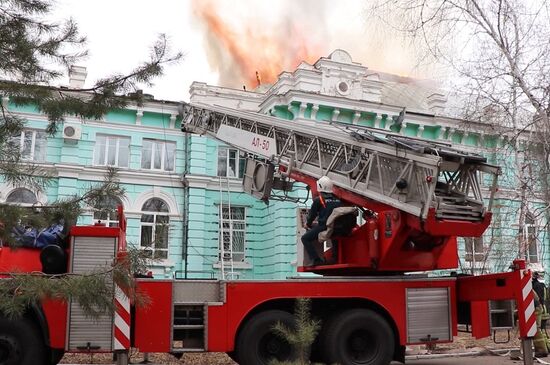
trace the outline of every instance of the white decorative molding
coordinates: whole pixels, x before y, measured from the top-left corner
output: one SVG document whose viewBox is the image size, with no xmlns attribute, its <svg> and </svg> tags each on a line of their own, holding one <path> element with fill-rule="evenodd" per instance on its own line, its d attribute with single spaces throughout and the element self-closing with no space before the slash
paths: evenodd
<svg viewBox="0 0 550 365">
<path fill-rule="evenodd" d="M 299 118 L 303 118 L 304 116 L 305 111 L 307 107 L 307 104 L 305 103 L 300 103 L 298 116 Z"/>
<path fill-rule="evenodd" d="M 418 129 L 417 134 L 418 137 L 422 137 L 423 131 L 424 133 L 425 126 L 423 125 L 419 125 Z"/>
<path fill-rule="evenodd" d="M 141 125 L 142 123 L 143 111 L 140 107 L 140 109 L 137 109 L 136 114 L 136 120 L 135 124 L 137 125 Z"/>
<path fill-rule="evenodd" d="M 455 130 L 455 128 L 449 127 L 448 129 L 448 133 L 447 140 L 452 140 L 452 135 L 454 134 Z"/>
<path fill-rule="evenodd" d="M 338 121 L 338 117 L 340 113 L 340 109 L 336 108 L 333 111 L 331 118 L 331 121 Z"/>
<path fill-rule="evenodd" d="M 312 105 L 311 118 L 312 120 L 316 120 L 317 113 L 319 109 L 319 105 L 318 104 L 314 104 Z"/>
<path fill-rule="evenodd" d="M 174 196 L 164 191 L 160 186 L 154 186 L 149 190 L 141 193 L 135 200 L 133 205 L 130 209 L 134 211 L 140 211 L 144 203 L 148 200 L 152 198 L 157 198 L 161 199 L 167 203 L 169 210 L 170 215 L 180 215 L 179 206 L 174 197 Z"/>
<path fill-rule="evenodd" d="M 177 117 L 177 114 L 174 114 L 174 113 L 170 115 L 170 126 L 169 124 L 170 129 L 175 129 L 175 125 Z"/>
<path fill-rule="evenodd" d="M 377 114 L 374 121 L 374 127 L 376 128 L 380 128 L 382 119 L 383 119 L 383 115 L 381 114 Z"/>
<path fill-rule="evenodd" d="M 357 124 L 361 116 L 361 113 L 359 111 L 355 111 L 352 122 L 352 124 Z"/>
<path fill-rule="evenodd" d="M 9 96 L 3 96 L 2 99 L 2 104 L 3 108 L 8 108 L 9 100 Z"/>
</svg>

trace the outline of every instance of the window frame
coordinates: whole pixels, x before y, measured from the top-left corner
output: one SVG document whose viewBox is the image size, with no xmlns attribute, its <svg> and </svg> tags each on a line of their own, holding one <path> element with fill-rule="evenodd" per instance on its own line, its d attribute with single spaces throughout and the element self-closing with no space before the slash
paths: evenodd
<svg viewBox="0 0 550 365">
<path fill-rule="evenodd" d="M 21 154 L 21 161 L 46 162 L 47 144 L 47 139 L 45 131 L 37 129 L 32 129 L 26 128 L 21 131 L 20 136 L 13 136 L 15 142 L 18 140 L 19 150 Z M 38 138 L 36 137 L 40 134 L 43 135 L 43 142 L 44 140 L 43 149 L 44 147 L 43 159 L 36 159 L 36 145 Z M 25 146 L 25 137 L 27 133 L 32 133 L 31 142 L 31 149 L 28 157 L 25 157 L 23 153 Z"/>
<path fill-rule="evenodd" d="M 131 142 L 131 138 L 127 136 L 105 134 L 99 133 L 101 134 L 96 134 L 96 138 L 94 147 L 93 152 L 93 166 L 110 166 L 122 168 L 129 168 L 130 163 L 131 151 L 131 147 L 130 146 Z M 127 158 L 127 166 L 121 166 L 119 162 L 120 156 L 120 141 L 123 139 L 128 141 Z M 98 146 L 98 137 L 105 137 L 104 154 L 104 163 L 100 163 L 97 159 L 96 154 Z M 115 147 L 115 164 L 109 164 L 109 142 L 111 138 L 116 138 Z"/>
<path fill-rule="evenodd" d="M 537 234 L 538 236 L 538 227 L 533 219 L 528 224 L 526 218 L 526 222 L 523 227 L 523 240 L 524 244 L 523 251 L 523 255 L 529 263 L 540 263 L 540 255 Z M 534 254 L 532 253 L 532 249 L 534 249 Z"/>
<path fill-rule="evenodd" d="M 473 263 L 483 262 L 485 258 L 485 246 L 483 236 L 478 237 L 464 237 L 465 251 L 464 261 L 468 262 Z"/>
<path fill-rule="evenodd" d="M 37 194 L 31 190 L 25 187 L 19 187 L 10 191 L 6 196 L 5 203 L 9 205 L 12 205 L 26 207 L 31 207 L 37 205 L 35 204 L 40 204 L 40 201 Z M 15 192 L 19 190 L 26 190 L 30 192 L 34 195 L 35 199 L 35 202 L 31 203 L 19 202 L 8 202 L 9 197 Z"/>
<path fill-rule="evenodd" d="M 219 205 L 218 238 L 218 260 L 222 262 L 222 253 L 223 255 L 223 263 L 244 263 L 246 259 L 246 229 L 247 225 L 246 220 L 246 215 L 247 211 L 246 206 L 222 204 Z M 234 240 L 234 232 L 242 232 L 242 250 L 240 251 L 231 250 L 233 254 L 232 256 L 233 260 L 231 260 L 231 254 L 227 255 L 230 250 L 225 250 L 225 242 L 223 236 L 227 228 L 224 228 L 224 224 L 228 224 L 229 234 L 229 243 L 233 249 L 235 245 Z M 242 219 L 233 219 L 232 209 L 242 209 Z M 228 219 L 224 218 L 224 209 L 229 209 Z M 234 227 L 237 224 L 242 224 L 243 229 Z M 236 258 L 237 253 L 237 260 Z"/>
<path fill-rule="evenodd" d="M 232 148 L 227 146 L 218 146 L 217 163 L 217 169 L 216 176 L 221 177 L 225 177 L 239 179 L 243 178 L 246 167 L 245 163 L 246 161 L 246 157 L 245 153 L 236 148 Z M 229 176 L 230 166 L 230 152 L 235 152 L 235 171 L 236 169 L 234 176 Z M 220 159 L 221 157 L 225 158 L 225 175 L 220 170 Z M 242 166 L 240 165 L 242 160 Z M 225 153 L 222 152 L 225 151 Z"/>
<path fill-rule="evenodd" d="M 99 222 L 104 223 L 106 227 L 119 227 L 118 206 L 123 204 L 121 200 L 117 198 L 116 200 L 116 204 L 114 208 L 115 209 L 103 210 L 104 211 L 99 210 L 95 210 L 93 213 L 92 217 L 94 221 L 95 222 Z M 107 219 L 104 219 L 95 215 L 99 213 L 107 213 Z"/>
<path fill-rule="evenodd" d="M 176 170 L 177 143 L 173 141 L 164 141 L 156 139 L 144 138 L 142 142 L 140 168 L 144 170 L 175 172 Z M 144 167 L 143 164 L 144 150 L 145 152 L 144 146 L 146 141 L 151 142 L 151 152 L 149 167 Z M 169 170 L 165 167 L 166 157 L 168 151 L 167 146 L 169 145 L 174 146 L 172 160 L 172 164 L 173 168 Z M 162 146 L 161 159 L 161 168 L 155 168 L 155 153 L 156 149 L 154 145 L 159 144 Z"/>
<path fill-rule="evenodd" d="M 139 246 L 141 250 L 147 251 L 151 251 L 151 259 L 169 260 L 169 246 L 170 212 L 168 203 L 162 199 L 157 197 L 153 197 L 146 200 L 143 204 L 140 213 Z M 162 201 L 165 205 L 168 211 L 148 211 L 143 209 L 143 206 L 153 199 L 157 199 Z M 157 226 L 166 226 L 166 248 L 157 248 L 156 245 Z M 150 246 L 143 246 L 143 227 L 151 227 L 151 239 Z M 146 215 L 153 215 L 153 222 L 144 222 L 142 218 Z M 166 217 L 167 223 L 157 223 L 158 216 Z M 156 252 L 166 252 L 166 257 L 158 258 L 155 255 Z"/>
</svg>

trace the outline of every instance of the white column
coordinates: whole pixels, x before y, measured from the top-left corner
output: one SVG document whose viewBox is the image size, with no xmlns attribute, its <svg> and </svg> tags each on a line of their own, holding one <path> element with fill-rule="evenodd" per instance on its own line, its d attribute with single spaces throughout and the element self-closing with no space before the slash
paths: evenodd
<svg viewBox="0 0 550 365">
<path fill-rule="evenodd" d="M 463 134 L 462 139 L 461 137 L 460 143 L 464 143 L 468 137 L 470 132 L 466 131 Z"/>
<path fill-rule="evenodd" d="M 9 107 L 8 106 L 9 101 L 9 97 L 7 96 L 3 96 L 2 99 L 2 106 L 5 108 Z"/>
<path fill-rule="evenodd" d="M 423 132 L 425 128 L 425 126 L 423 125 L 419 125 L 418 129 L 417 134 L 418 137 L 422 137 Z"/>
<path fill-rule="evenodd" d="M 354 114 L 352 122 L 352 124 L 357 124 L 359 119 L 361 116 L 361 112 L 357 111 Z"/>
<path fill-rule="evenodd" d="M 311 114 L 311 119 L 315 120 L 316 118 L 317 113 L 319 109 L 319 105 L 317 104 L 313 104 Z"/>
<path fill-rule="evenodd" d="M 334 108 L 332 115 L 331 121 L 338 121 L 338 117 L 340 113 L 340 109 L 336 108 Z"/>
<path fill-rule="evenodd" d="M 385 129 L 389 131 L 390 131 L 390 127 L 393 123 L 393 118 L 389 115 L 388 114 L 385 121 L 386 125 L 385 123 Z"/>
<path fill-rule="evenodd" d="M 402 122 L 400 130 L 398 133 L 405 134 L 405 131 L 407 126 L 407 122 L 403 121 L 405 122 Z"/>
</svg>

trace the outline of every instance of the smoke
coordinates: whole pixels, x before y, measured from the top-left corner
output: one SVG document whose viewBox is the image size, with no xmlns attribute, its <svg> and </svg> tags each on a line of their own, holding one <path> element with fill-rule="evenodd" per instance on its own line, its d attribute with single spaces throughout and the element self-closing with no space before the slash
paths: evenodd
<svg viewBox="0 0 550 365">
<path fill-rule="evenodd" d="M 267 2 L 269 7 L 263 8 L 260 2 L 252 1 L 226 2 L 210 0 L 192 0 L 193 11 L 199 24 L 203 27 L 204 41 L 210 66 L 218 72 L 220 85 L 238 87 L 245 85 L 252 88 L 257 86 L 257 71 L 262 83 L 273 83 L 281 72 L 286 70 L 291 71 L 302 61 L 313 63 L 320 57 L 328 54 L 328 49 L 322 44 L 328 37 L 322 25 L 325 15 L 325 2 L 313 0 Z M 228 9 L 227 3 L 234 7 Z"/>
</svg>

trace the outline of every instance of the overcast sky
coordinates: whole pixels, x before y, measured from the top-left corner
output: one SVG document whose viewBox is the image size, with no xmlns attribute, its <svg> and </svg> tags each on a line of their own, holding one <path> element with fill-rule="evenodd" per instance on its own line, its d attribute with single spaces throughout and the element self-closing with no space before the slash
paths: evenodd
<svg viewBox="0 0 550 365">
<path fill-rule="evenodd" d="M 55 19 L 73 18 L 88 41 L 89 57 L 80 64 L 88 69 L 87 87 L 99 77 L 116 72 L 127 72 L 148 57 L 149 46 L 155 41 L 157 33 L 167 33 L 174 49 L 184 52 L 185 58 L 181 63 L 167 68 L 164 76 L 156 80 L 154 88 L 143 91 L 153 94 L 158 99 L 179 101 L 188 99 L 188 88 L 192 81 L 200 81 L 216 85 L 238 87 L 234 84 L 222 85 L 233 68 L 226 69 L 212 59 L 212 48 L 223 47 L 223 43 L 212 43 L 212 35 L 207 24 L 197 14 L 196 7 L 202 7 L 213 13 L 239 36 L 247 33 L 253 44 L 247 57 L 252 58 L 261 52 L 270 41 L 265 38 L 281 36 L 281 27 L 299 25 L 299 31 L 306 41 L 316 45 L 313 49 L 315 59 L 327 55 L 336 48 L 346 49 L 356 61 L 378 70 L 410 75 L 412 67 L 404 48 L 396 42 L 377 42 L 373 34 L 369 34 L 365 19 L 364 2 L 360 0 L 280 0 L 276 1 L 244 0 L 227 1 L 213 0 L 159 0 L 155 1 L 135 0 L 57 0 Z M 288 42 L 289 50 L 296 40 L 286 37 L 283 41 Z M 254 37 L 259 34 L 264 36 L 255 43 Z M 240 77 L 238 73 L 231 76 L 234 80 Z"/>
</svg>

